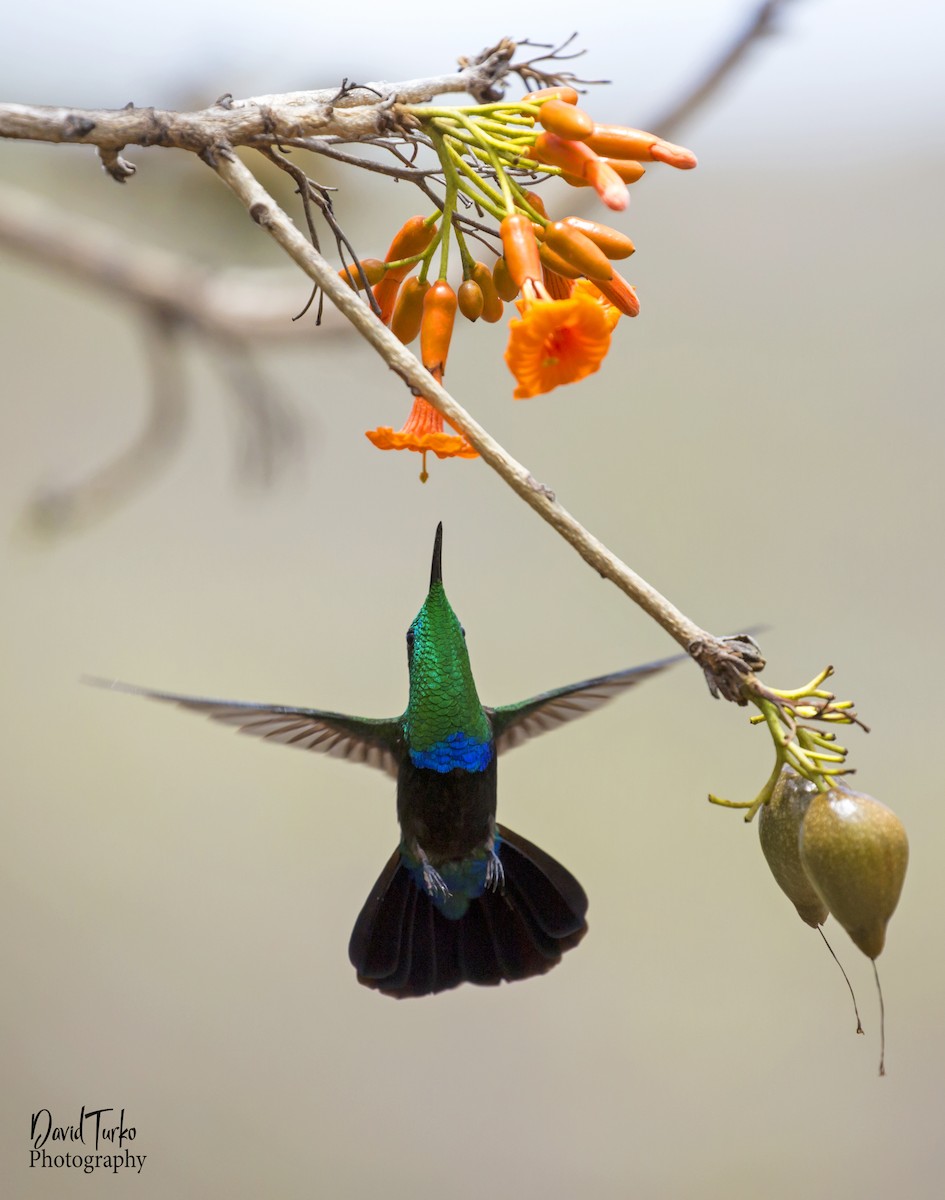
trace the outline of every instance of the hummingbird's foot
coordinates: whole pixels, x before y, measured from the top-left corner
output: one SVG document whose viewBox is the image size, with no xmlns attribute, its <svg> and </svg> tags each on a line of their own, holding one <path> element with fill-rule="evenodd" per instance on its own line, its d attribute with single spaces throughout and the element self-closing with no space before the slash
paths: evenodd
<svg viewBox="0 0 945 1200">
<path fill-rule="evenodd" d="M 433 901 L 444 901 L 450 898 L 451 893 L 443 878 L 435 868 L 430 864 L 428 860 L 424 860 L 422 865 L 424 889 Z"/>
<path fill-rule="evenodd" d="M 498 892 L 504 891 L 505 881 L 504 869 L 498 856 L 493 849 L 488 860 L 486 868 L 485 888 Z"/>
</svg>

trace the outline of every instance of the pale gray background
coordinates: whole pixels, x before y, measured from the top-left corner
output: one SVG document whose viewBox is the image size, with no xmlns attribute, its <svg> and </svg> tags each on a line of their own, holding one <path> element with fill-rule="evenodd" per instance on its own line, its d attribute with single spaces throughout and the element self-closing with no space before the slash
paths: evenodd
<svg viewBox="0 0 945 1200">
<path fill-rule="evenodd" d="M 909 829 L 913 864 L 881 964 L 887 999 L 888 1077 L 879 1082 L 876 1002 L 869 965 L 835 925 L 832 938 L 856 985 L 868 1035 L 858 1039 L 840 974 L 768 876 L 754 829 L 704 801 L 709 789 L 748 799 L 768 775 L 769 747 L 740 710 L 711 701 L 695 668 L 683 667 L 601 714 L 502 760 L 500 816 L 572 867 L 591 895 L 589 938 L 546 979 L 399 1004 L 358 987 L 345 955 L 351 923 L 396 839 L 392 784 L 381 775 L 238 738 L 197 718 L 78 686 L 83 671 L 179 690 L 390 714 L 405 700 L 403 632 L 424 597 L 433 527 L 444 519 L 446 588 L 465 626 L 483 700 L 494 703 L 669 652 L 670 641 L 535 518 L 481 463 L 436 463 L 422 488 L 416 458 L 374 451 L 362 430 L 403 420 L 404 392 L 372 352 L 336 335 L 263 357 L 306 425 L 304 465 L 262 496 L 234 478 L 231 402 L 201 352 L 187 354 L 194 414 L 184 449 L 160 479 L 107 520 L 64 541 L 38 542 L 23 529 L 22 510 L 39 485 L 79 476 L 122 446 L 141 422 L 146 379 L 137 324 L 119 304 L 12 257 L 2 258 L 3 752 L 3 1170 L 8 1196 L 307 1196 L 881 1197 L 941 1196 L 943 1076 L 941 666 L 941 357 L 942 23 L 938 4 L 809 1 L 791 6 L 783 30 L 679 137 L 701 156 L 696 173 L 649 172 L 622 223 L 640 246 L 626 273 L 639 288 L 644 314 L 620 327 L 604 370 L 580 386 L 514 405 L 500 328 L 459 328 L 447 378 L 457 394 L 586 524 L 697 620 L 717 631 L 765 621 L 770 682 L 794 687 L 830 660 L 874 732 L 848 734 L 860 785 L 896 808 Z M 641 122 L 671 98 L 748 6 L 729 2 L 586 8 L 552 2 L 514 15 L 497 3 L 431 19 L 427 5 L 363 6 L 351 17 L 284 1 L 273 7 L 164 3 L 160 14 L 110 5 L 38 4 L 5 20 L 3 97 L 45 103 L 205 105 L 217 96 L 440 71 L 506 33 L 555 39 L 580 24 L 588 74 L 617 81 L 590 102 L 599 117 Z M 213 262 L 281 266 L 279 255 L 199 162 L 160 151 L 131 151 L 140 173 L 122 190 L 104 176 L 89 149 L 0 145 L 0 174 L 137 236 Z M 146 1168 L 116 1181 L 27 1168 L 29 1114 L 44 1105 L 69 1122 L 83 1104 L 124 1106 Z M 398 218 L 421 208 L 404 186 L 354 195 L 361 181 L 340 174 L 339 211 L 366 253 L 383 252 Z"/>
</svg>

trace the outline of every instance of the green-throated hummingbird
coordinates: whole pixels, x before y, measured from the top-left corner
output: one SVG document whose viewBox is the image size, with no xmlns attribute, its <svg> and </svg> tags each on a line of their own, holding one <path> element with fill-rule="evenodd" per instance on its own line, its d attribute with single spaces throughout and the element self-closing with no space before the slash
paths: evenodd
<svg viewBox="0 0 945 1200">
<path fill-rule="evenodd" d="M 619 694 L 685 656 L 674 657 L 561 687 L 515 704 L 491 708 L 481 705 L 471 671 L 464 631 L 450 605 L 441 582 L 442 523 L 436 532 L 428 597 L 406 633 L 410 694 L 404 714 L 391 718 L 365 718 L 316 709 L 196 698 L 98 680 L 89 681 L 192 709 L 249 734 L 378 768 L 397 778 L 397 808 L 401 841 L 378 879 L 355 924 L 348 951 L 361 983 L 396 997 L 419 996 L 446 990 L 465 982 L 488 986 L 548 972 L 586 933 L 587 898 L 579 882 L 551 856 L 496 821 L 496 757 L 523 742 L 596 709 Z"/>
</svg>

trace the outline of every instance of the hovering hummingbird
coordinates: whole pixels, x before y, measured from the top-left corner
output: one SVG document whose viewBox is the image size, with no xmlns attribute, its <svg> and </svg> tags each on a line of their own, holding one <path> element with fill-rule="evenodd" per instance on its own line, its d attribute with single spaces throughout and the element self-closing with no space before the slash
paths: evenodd
<svg viewBox="0 0 945 1200">
<path fill-rule="evenodd" d="M 100 680 L 90 682 L 174 704 L 236 727 L 241 732 L 378 768 L 397 778 L 397 813 L 402 837 L 356 920 L 348 952 L 360 983 L 399 998 L 433 994 L 462 984 L 492 985 L 545 973 L 585 936 L 588 899 L 580 884 L 560 863 L 521 836 L 496 823 L 496 757 L 529 739 L 589 712 L 685 656 L 677 656 L 554 689 L 518 703 L 492 708 L 481 705 L 471 671 L 464 631 L 446 597 L 442 581 L 442 523 L 436 531 L 428 596 L 406 634 L 410 695 L 405 713 L 393 718 L 365 718 L 316 709 L 196 698 Z"/>
</svg>

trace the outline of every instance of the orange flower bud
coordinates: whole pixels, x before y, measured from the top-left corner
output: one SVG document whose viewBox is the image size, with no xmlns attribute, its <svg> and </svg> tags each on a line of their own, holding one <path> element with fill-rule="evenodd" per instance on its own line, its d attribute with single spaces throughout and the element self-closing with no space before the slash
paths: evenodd
<svg viewBox="0 0 945 1200">
<path fill-rule="evenodd" d="M 529 205 L 541 216 L 547 218 L 547 212 L 542 198 L 538 193 L 531 191 L 525 191 L 524 196 Z"/>
<path fill-rule="evenodd" d="M 425 368 L 438 379 L 443 378 L 457 307 L 457 297 L 451 286 L 441 278 L 430 287 L 424 298 L 420 338 L 421 360 Z"/>
<path fill-rule="evenodd" d="M 585 143 L 562 139 L 552 133 L 545 132 L 539 134 L 530 152 L 530 156 L 540 162 L 554 166 L 583 179 L 587 164 L 599 156 Z"/>
<path fill-rule="evenodd" d="M 544 230 L 544 241 L 549 248 L 567 262 L 579 269 L 580 273 L 593 280 L 607 280 L 613 277 L 613 270 L 606 255 L 591 239 L 578 229 L 562 221 L 557 221 L 547 225 Z"/>
<path fill-rule="evenodd" d="M 401 290 L 393 311 L 390 327 L 395 336 L 404 344 L 408 344 L 416 338 L 420 330 L 425 297 L 430 288 L 429 282 L 416 279 L 408 279 Z"/>
<path fill-rule="evenodd" d="M 436 225 L 425 225 L 425 217 L 415 215 L 404 224 L 395 236 L 386 255 L 385 262 L 394 262 L 420 254 L 428 247 L 436 232 Z M 380 310 L 380 318 L 385 325 L 390 323 L 401 282 L 413 269 L 412 265 L 390 269 L 386 272 L 383 279 L 374 287 L 373 293 Z"/>
<path fill-rule="evenodd" d="M 629 193 L 626 186 L 618 174 L 601 159 L 597 157 L 586 165 L 585 176 L 605 205 L 615 211 L 624 211 L 629 206 Z"/>
<path fill-rule="evenodd" d="M 593 133 L 595 126 L 592 118 L 588 113 L 570 103 L 566 103 L 559 99 L 547 99 L 541 106 L 537 120 L 544 128 L 560 137 L 570 140 L 584 141 Z"/>
<path fill-rule="evenodd" d="M 470 278 L 464 281 L 458 289 L 458 306 L 460 311 L 468 320 L 475 322 L 482 315 L 484 304 L 483 292 L 480 286 L 475 280 Z"/>
<path fill-rule="evenodd" d="M 499 226 L 507 268 L 511 277 L 518 287 L 522 287 L 527 279 L 541 279 L 541 266 L 533 222 L 525 214 L 515 213 L 505 217 Z"/>
<path fill-rule="evenodd" d="M 385 257 L 385 262 L 394 262 L 420 254 L 428 247 L 436 233 L 436 224 L 426 224 L 426 217 L 414 216 L 406 221 L 394 238 Z M 402 280 L 413 268 L 408 266 L 393 269 L 389 274 L 397 274 Z"/>
<path fill-rule="evenodd" d="M 501 299 L 508 302 L 514 300 L 519 293 L 519 288 L 515 283 L 508 270 L 504 257 L 500 256 L 493 265 L 492 276 L 495 289 Z"/>
<path fill-rule="evenodd" d="M 622 313 L 630 317 L 635 317 L 639 314 L 640 306 L 636 291 L 619 273 L 615 271 L 610 281 L 595 280 L 594 285 L 610 303 Z"/>
<path fill-rule="evenodd" d="M 484 263 L 478 262 L 473 267 L 472 278 L 480 287 L 483 297 L 482 319 L 488 323 L 495 323 L 502 319 L 504 308 L 503 302 L 498 293 L 491 273 Z"/>
<path fill-rule="evenodd" d="M 593 221 L 574 216 L 570 216 L 563 219 L 564 224 L 582 233 L 604 252 L 608 259 L 624 259 L 634 253 L 635 247 L 630 239 L 618 231 Z"/>
<path fill-rule="evenodd" d="M 401 285 L 401 280 L 396 272 L 390 271 L 385 276 L 373 289 L 373 295 L 379 307 L 379 318 L 385 325 L 389 326 Z"/>
<path fill-rule="evenodd" d="M 531 152 L 533 158 L 560 168 L 569 175 L 586 179 L 608 207 L 620 211 L 626 208 L 629 202 L 629 192 L 615 171 L 604 163 L 588 143 L 564 140 L 548 132 L 539 135 Z"/>
<path fill-rule="evenodd" d="M 573 187 L 590 187 L 589 181 L 582 176 L 577 176 L 566 171 L 562 171 L 560 176 L 564 182 Z"/>
<path fill-rule="evenodd" d="M 542 103 L 548 100 L 558 100 L 571 105 L 576 105 L 578 100 L 578 92 L 573 88 L 566 86 L 556 86 L 536 90 L 528 93 L 522 98 L 521 103 Z"/>
<path fill-rule="evenodd" d="M 370 287 L 381 281 L 385 274 L 385 266 L 379 259 L 373 258 L 360 259 L 360 265 Z M 359 272 L 357 264 L 347 264 L 345 268 L 338 272 L 339 276 L 349 287 L 354 286 L 355 290 L 360 290 L 363 286 L 361 272 Z"/>
<path fill-rule="evenodd" d="M 600 156 L 600 162 L 614 171 L 625 184 L 636 183 L 645 173 L 645 169 L 640 163 L 630 160 L 617 159 Z M 571 186 L 580 187 L 591 186 L 590 180 L 562 171 L 562 179 Z"/>
<path fill-rule="evenodd" d="M 637 161 L 626 159 L 612 158 L 601 155 L 601 161 L 615 172 L 625 184 L 630 184 L 636 182 L 645 174 L 645 168 Z"/>
<path fill-rule="evenodd" d="M 687 149 L 665 141 L 656 135 L 641 130 L 615 125 L 595 125 L 586 143 L 600 155 L 618 159 L 631 159 L 645 161 L 660 161 L 681 169 L 692 169 L 698 164 L 694 154 Z"/>
<path fill-rule="evenodd" d="M 678 169 L 692 169 L 696 167 L 698 161 L 693 152 L 684 147 L 659 139 L 651 148 L 651 154 L 653 159 L 674 167 Z"/>
<path fill-rule="evenodd" d="M 545 269 L 543 277 L 547 285 L 547 272 L 570 279 L 577 279 L 582 277 L 583 273 L 581 269 L 567 261 L 553 250 L 545 243 L 540 243 L 539 252 L 542 265 Z M 554 293 L 549 287 L 550 294 L 555 298 Z"/>
</svg>

